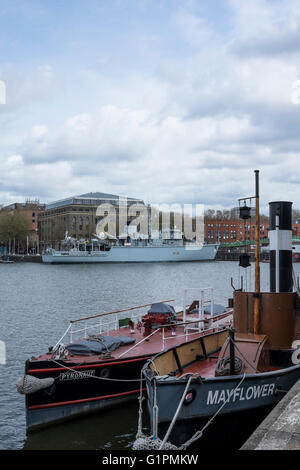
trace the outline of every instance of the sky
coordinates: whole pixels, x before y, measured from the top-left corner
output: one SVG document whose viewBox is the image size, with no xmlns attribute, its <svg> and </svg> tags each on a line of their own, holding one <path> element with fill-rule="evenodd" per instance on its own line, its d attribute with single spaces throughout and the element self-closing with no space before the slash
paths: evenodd
<svg viewBox="0 0 300 470">
<path fill-rule="evenodd" d="M 298 163 L 300 153 L 300 2 L 296 0 L 209 0 L 24 0 L 0 0 L 0 205 L 37 198 L 46 203 L 66 197 L 96 191 L 143 199 L 154 204 L 203 204 L 206 209 L 230 208 L 236 206 L 238 198 L 254 195 L 254 170 L 260 170 L 261 207 L 267 212 L 268 202 L 276 200 L 290 200 L 295 208 L 300 208 L 300 167 Z"/>
</svg>

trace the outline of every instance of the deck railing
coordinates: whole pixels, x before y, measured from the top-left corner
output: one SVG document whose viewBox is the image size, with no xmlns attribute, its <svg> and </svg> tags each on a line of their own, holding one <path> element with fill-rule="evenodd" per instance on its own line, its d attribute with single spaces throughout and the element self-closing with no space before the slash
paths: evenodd
<svg viewBox="0 0 300 470">
<path fill-rule="evenodd" d="M 198 289 L 193 288 L 184 290 L 184 306 L 182 310 L 183 316 L 181 323 L 166 324 L 159 327 L 129 349 L 122 353 L 119 357 L 121 357 L 157 332 L 161 331 L 162 339 L 162 351 L 164 351 L 166 343 L 172 339 L 184 337 L 186 342 L 192 336 L 207 330 L 211 329 L 213 322 L 224 315 L 213 316 L 213 292 L 212 288 Z M 88 338 L 88 335 L 92 332 L 99 335 L 127 327 L 130 319 L 133 323 L 141 322 L 145 312 L 146 307 L 150 307 L 153 303 L 140 305 L 98 314 L 71 320 L 67 329 L 63 335 L 53 348 L 54 352 L 59 347 L 69 334 L 69 344 L 77 339 Z M 187 311 L 188 307 L 187 300 L 187 296 L 189 292 L 197 295 L 198 307 L 198 316 L 188 319 Z M 178 335 L 175 328 L 182 326 L 182 334 Z M 165 303 L 174 302 L 174 299 L 160 301 L 159 303 Z M 204 313 L 205 306 L 210 311 L 208 315 Z M 165 329 L 171 330 L 171 335 L 167 335 Z M 138 312 L 133 312 L 136 310 L 141 310 Z M 208 299 L 205 297 L 208 293 Z"/>
<path fill-rule="evenodd" d="M 93 330 L 97 334 L 109 333 L 111 331 L 128 326 L 128 322 L 125 320 L 140 321 L 145 313 L 146 312 L 133 313 L 129 313 L 129 317 L 124 318 L 124 314 L 139 309 L 144 309 L 151 306 L 153 303 L 136 306 L 117 310 L 71 320 L 67 329 L 63 335 L 54 347 L 54 349 L 59 346 L 69 333 L 69 343 L 74 342 L 74 336 L 80 333 L 81 337 L 87 338 L 88 334 Z M 174 299 L 160 301 L 159 303 L 173 302 Z M 89 324 L 90 320 L 94 320 L 97 319 L 97 323 Z M 76 329 L 74 325 L 79 323 L 82 324 Z M 122 319 L 124 323 L 123 325 Z"/>
</svg>

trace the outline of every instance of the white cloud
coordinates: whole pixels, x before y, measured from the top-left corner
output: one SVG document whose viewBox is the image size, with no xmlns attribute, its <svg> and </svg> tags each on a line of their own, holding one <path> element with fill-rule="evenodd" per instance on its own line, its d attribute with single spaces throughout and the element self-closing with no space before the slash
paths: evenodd
<svg viewBox="0 0 300 470">
<path fill-rule="evenodd" d="M 11 69 L 5 69 L 13 104 L 10 109 L 10 117 L 2 131 L 3 141 L 0 157 L 5 163 L 1 177 L 3 198 L 30 195 L 41 196 L 48 200 L 61 198 L 65 195 L 97 190 L 144 198 L 153 202 L 197 202 L 215 206 L 234 206 L 237 198 L 253 193 L 253 169 L 261 169 L 262 191 L 265 201 L 273 199 L 276 190 L 276 199 L 289 197 L 300 207 L 300 199 L 294 188 L 300 179 L 298 160 L 300 149 L 299 126 L 300 108 L 291 101 L 292 85 L 300 76 L 298 63 L 294 58 L 297 49 L 288 45 L 299 29 L 300 9 L 296 2 L 272 2 L 264 1 L 242 2 L 231 0 L 230 5 L 234 20 L 232 30 L 226 34 L 215 30 L 210 21 L 184 8 L 184 4 L 170 15 L 170 21 L 177 34 L 176 39 L 181 49 L 189 52 L 174 54 L 159 54 L 160 37 L 157 31 L 151 35 L 148 29 L 144 36 L 154 49 L 152 57 L 159 58 L 147 71 L 125 70 L 121 77 L 110 75 L 109 61 L 101 61 L 101 57 L 109 57 L 105 50 L 101 50 L 94 63 L 101 63 L 101 67 L 80 66 L 74 75 L 70 69 L 67 74 L 73 81 L 62 80 L 62 72 L 51 65 L 43 65 L 25 77 L 21 74 L 14 78 Z M 24 113 L 18 116 L 13 111 L 21 106 Z M 66 97 L 62 97 L 62 81 L 67 92 Z"/>
</svg>

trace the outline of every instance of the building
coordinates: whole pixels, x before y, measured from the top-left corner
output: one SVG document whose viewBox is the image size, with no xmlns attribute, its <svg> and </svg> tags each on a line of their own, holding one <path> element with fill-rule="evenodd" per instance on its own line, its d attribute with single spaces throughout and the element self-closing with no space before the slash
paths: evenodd
<svg viewBox="0 0 300 470">
<path fill-rule="evenodd" d="M 205 241 L 208 243 L 226 243 L 249 240 L 255 240 L 255 224 L 248 221 L 245 222 L 241 220 L 222 220 L 210 219 L 205 221 Z M 260 239 L 263 240 L 268 238 L 269 223 L 260 223 Z M 294 239 L 300 236 L 300 224 L 294 223 L 292 226 L 292 235 Z"/>
<path fill-rule="evenodd" d="M 38 224 L 40 244 L 41 251 L 49 246 L 60 250 L 62 241 L 67 235 L 77 240 L 84 239 L 92 239 L 96 231 L 96 226 L 102 218 L 96 214 L 98 206 L 106 204 L 115 209 L 117 223 L 121 207 L 126 203 L 128 208 L 134 204 L 145 207 L 144 201 L 140 199 L 130 198 L 120 198 L 120 196 L 97 192 L 82 194 L 83 195 L 74 196 L 47 204 L 43 211 L 40 211 Z M 131 222 L 136 216 L 126 216 L 126 223 Z M 120 235 L 118 223 L 116 229 L 116 236 Z"/>
<path fill-rule="evenodd" d="M 35 253 L 39 252 L 38 220 L 40 211 L 45 209 L 45 205 L 40 203 L 38 199 L 34 200 L 27 200 L 23 203 L 16 202 L 2 208 L 2 210 L 12 211 L 20 213 L 24 215 L 28 222 L 29 231 L 27 240 L 15 240 L 16 247 L 10 247 L 9 251 L 11 250 L 18 253 L 24 253 L 28 251 L 35 252 Z"/>
<path fill-rule="evenodd" d="M 246 224 L 240 220 L 205 220 L 205 240 L 209 243 L 225 243 L 248 240 L 255 240 L 255 224 L 250 224 L 248 221 Z M 268 238 L 268 224 L 260 224 L 260 239 Z"/>
</svg>

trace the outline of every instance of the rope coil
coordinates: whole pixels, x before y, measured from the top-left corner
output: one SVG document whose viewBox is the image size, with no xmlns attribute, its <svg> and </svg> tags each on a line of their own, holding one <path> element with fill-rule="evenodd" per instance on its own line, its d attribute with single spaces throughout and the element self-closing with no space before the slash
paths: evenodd
<svg viewBox="0 0 300 470">
<path fill-rule="evenodd" d="M 230 361 L 231 361 L 230 357 L 226 357 L 219 360 L 216 366 L 215 373 L 216 376 L 223 376 L 230 375 Z M 244 363 L 241 358 L 235 356 L 234 361 L 234 372 L 235 374 L 239 374 L 243 373 L 244 369 Z"/>
</svg>

